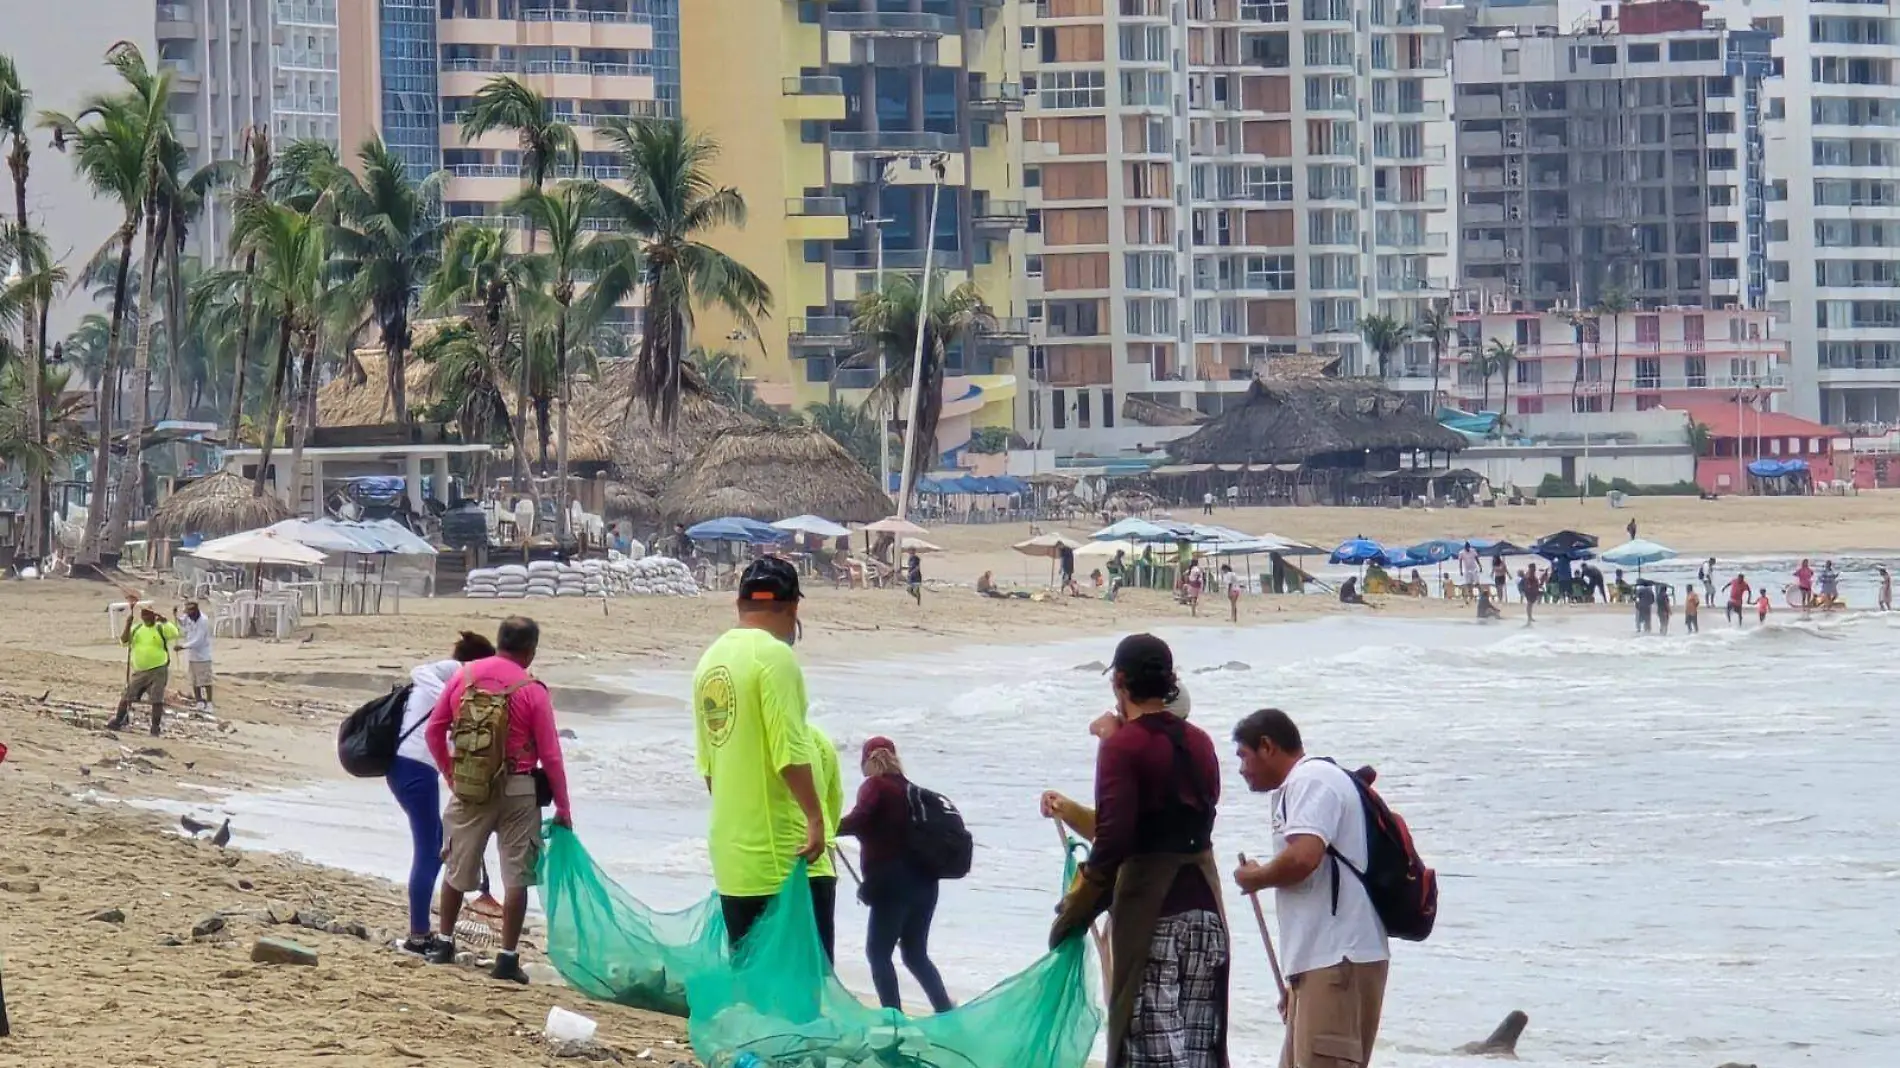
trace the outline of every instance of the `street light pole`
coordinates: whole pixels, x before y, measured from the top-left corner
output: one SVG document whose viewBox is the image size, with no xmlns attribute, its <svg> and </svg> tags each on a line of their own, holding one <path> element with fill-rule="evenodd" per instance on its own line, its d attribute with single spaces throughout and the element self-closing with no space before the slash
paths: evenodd
<svg viewBox="0 0 1900 1068">
<path fill-rule="evenodd" d="M 932 195 L 922 273 L 919 285 L 919 303 L 902 467 L 900 474 L 900 493 L 897 503 L 897 518 L 902 519 L 906 517 L 912 487 L 911 478 L 913 459 L 916 447 L 918 414 L 921 401 L 921 379 L 929 311 L 929 302 L 934 241 L 942 189 L 945 179 L 945 156 L 940 154 L 931 161 L 933 176 Z"/>
</svg>

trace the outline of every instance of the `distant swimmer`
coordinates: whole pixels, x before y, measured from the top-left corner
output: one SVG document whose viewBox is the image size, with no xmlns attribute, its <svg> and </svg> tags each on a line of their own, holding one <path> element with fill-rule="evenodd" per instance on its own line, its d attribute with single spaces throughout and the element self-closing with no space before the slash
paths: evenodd
<svg viewBox="0 0 1900 1068">
<path fill-rule="evenodd" d="M 1482 620 L 1498 619 L 1502 618 L 1502 611 L 1491 598 L 1489 590 L 1481 587 L 1478 591 L 1477 612 L 1477 619 Z"/>
<path fill-rule="evenodd" d="M 1771 610 L 1769 596 L 1766 590 L 1759 591 L 1756 604 L 1758 621 L 1759 624 L 1765 624 Z"/>
<path fill-rule="evenodd" d="M 1652 614 L 1656 601 L 1653 587 L 1648 582 L 1638 584 L 1634 596 L 1636 615 L 1636 629 L 1638 633 L 1649 633 L 1652 629 Z"/>
<path fill-rule="evenodd" d="M 1878 565 L 1879 589 L 1877 604 L 1878 610 L 1884 612 L 1892 610 L 1892 579 L 1887 567 L 1883 565 Z"/>
<path fill-rule="evenodd" d="M 1686 633 L 1699 633 L 1699 610 L 1701 603 L 1701 598 L 1694 584 L 1685 584 L 1684 614 L 1683 620 Z"/>
</svg>

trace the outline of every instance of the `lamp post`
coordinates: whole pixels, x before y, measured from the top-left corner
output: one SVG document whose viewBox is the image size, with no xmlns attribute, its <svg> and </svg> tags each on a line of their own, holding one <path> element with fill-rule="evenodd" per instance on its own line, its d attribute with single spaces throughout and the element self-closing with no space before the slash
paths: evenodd
<svg viewBox="0 0 1900 1068">
<path fill-rule="evenodd" d="M 897 502 L 897 519 L 906 518 L 911 488 L 912 461 L 917 444 L 917 420 L 921 399 L 921 378 L 929 310 L 929 302 L 934 241 L 942 189 L 945 179 L 947 154 L 939 153 L 930 160 L 933 177 L 931 204 L 922 273 L 919 286 L 919 303 L 902 468 L 900 472 L 900 495 Z"/>
<path fill-rule="evenodd" d="M 860 215 L 861 224 L 873 228 L 875 247 L 875 260 L 874 283 L 875 289 L 881 296 L 884 285 L 884 245 L 881 227 L 898 220 L 881 214 L 881 196 L 885 182 L 881 179 L 877 184 L 879 192 L 879 211 Z M 879 486 L 881 491 L 889 494 L 889 451 L 888 442 L 891 414 L 887 401 L 880 401 L 878 411 Z M 886 354 L 879 345 L 876 366 L 877 379 L 881 384 L 887 373 Z"/>
</svg>

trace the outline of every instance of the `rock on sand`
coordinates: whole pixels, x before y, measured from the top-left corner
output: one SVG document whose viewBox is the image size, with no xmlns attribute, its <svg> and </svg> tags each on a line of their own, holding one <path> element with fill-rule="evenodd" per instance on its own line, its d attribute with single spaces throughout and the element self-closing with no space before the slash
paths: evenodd
<svg viewBox="0 0 1900 1068">
<path fill-rule="evenodd" d="M 261 937 L 255 942 L 251 954 L 251 960 L 258 963 L 315 966 L 318 962 L 318 955 L 316 951 L 291 940 L 269 937 Z"/>
</svg>

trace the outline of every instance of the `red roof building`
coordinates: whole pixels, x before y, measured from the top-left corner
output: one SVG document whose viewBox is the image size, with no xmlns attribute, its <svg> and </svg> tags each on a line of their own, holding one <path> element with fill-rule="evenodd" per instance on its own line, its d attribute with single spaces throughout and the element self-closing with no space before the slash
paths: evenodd
<svg viewBox="0 0 1900 1068">
<path fill-rule="evenodd" d="M 1850 440 L 1837 429 L 1786 413 L 1757 410 L 1745 396 L 1738 402 L 1725 404 L 1706 401 L 1676 407 L 1683 412 L 1690 425 L 1700 424 L 1709 428 L 1709 447 L 1697 461 L 1697 482 L 1708 491 L 1718 493 L 1743 493 L 1748 488 L 1747 463 L 1758 458 L 1777 460 L 1802 459 L 1808 463 L 1814 482 L 1823 483 L 1842 477 L 1853 477 L 1854 459 Z"/>
</svg>

